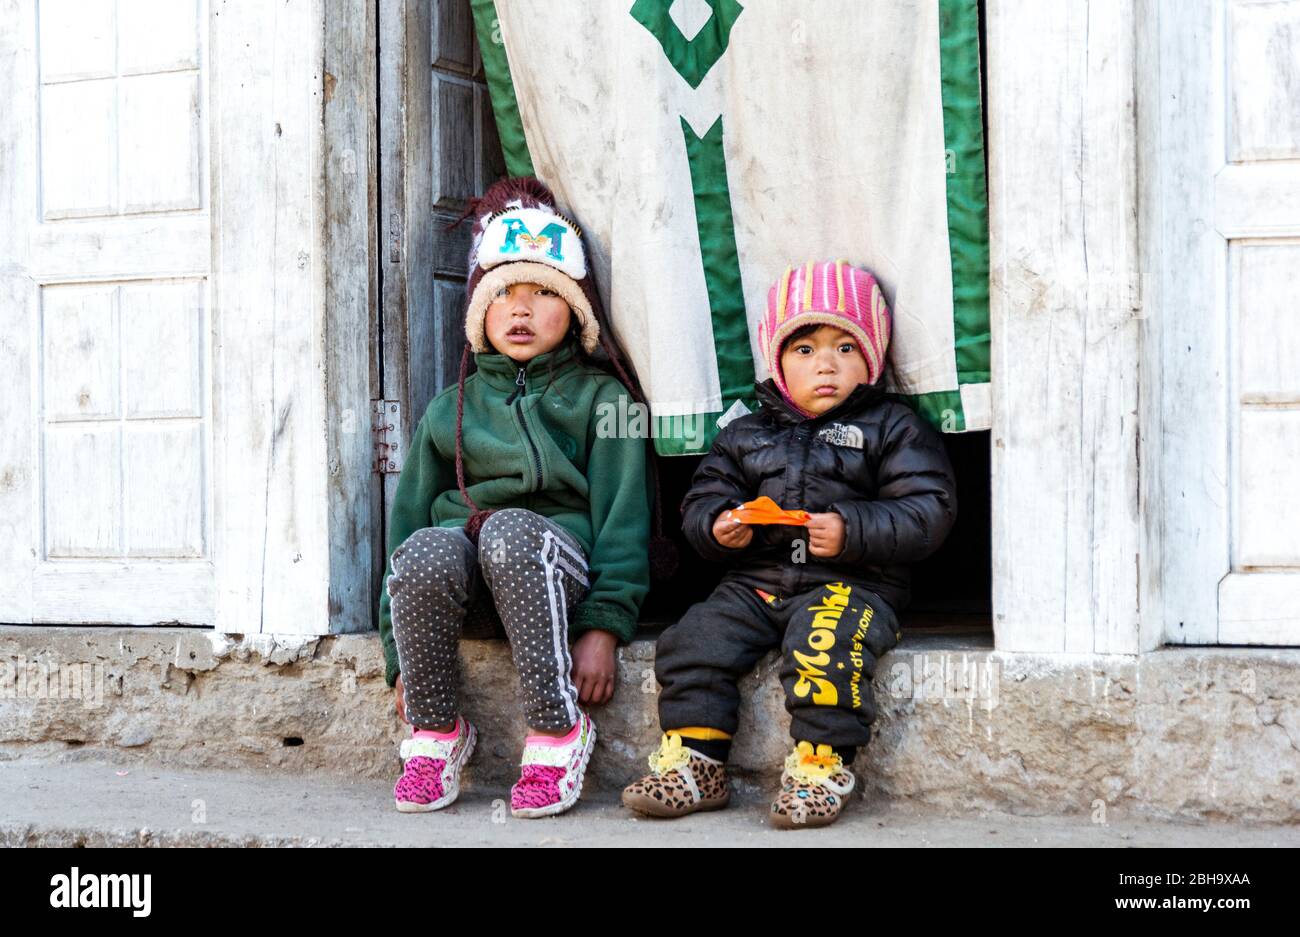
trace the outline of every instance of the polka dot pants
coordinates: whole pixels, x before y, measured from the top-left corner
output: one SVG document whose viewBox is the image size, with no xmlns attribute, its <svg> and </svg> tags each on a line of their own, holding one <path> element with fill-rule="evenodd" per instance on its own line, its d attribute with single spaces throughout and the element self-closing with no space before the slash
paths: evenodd
<svg viewBox="0 0 1300 937">
<path fill-rule="evenodd" d="M 588 589 L 588 561 L 577 539 L 560 525 L 529 510 L 513 508 L 494 511 L 482 525 L 477 550 L 461 528 L 423 528 L 413 533 L 394 551 L 388 584 L 394 637 L 398 653 L 408 720 L 414 726 L 439 726 L 451 723 L 458 713 L 459 656 L 458 646 L 466 611 L 484 584 L 490 591 L 510 643 L 522 686 L 524 710 L 529 727 L 563 732 L 578 719 L 578 693 L 572 681 L 568 631 L 569 612 Z"/>
</svg>

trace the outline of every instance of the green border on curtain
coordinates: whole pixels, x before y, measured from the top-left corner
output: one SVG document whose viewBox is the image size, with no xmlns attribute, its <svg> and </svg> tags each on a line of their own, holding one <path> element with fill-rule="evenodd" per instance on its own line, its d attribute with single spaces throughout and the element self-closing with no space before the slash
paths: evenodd
<svg viewBox="0 0 1300 937">
<path fill-rule="evenodd" d="M 964 432 L 966 428 L 966 419 L 960 390 L 941 391 L 912 395 L 888 392 L 884 397 L 904 403 L 923 417 L 933 426 L 943 432 L 957 433 Z"/>
<path fill-rule="evenodd" d="M 499 26 L 494 0 L 470 0 L 479 47 L 507 170 L 510 176 L 534 175 L 534 171 L 509 67 L 508 57 L 503 36 L 498 42 Z"/>
<path fill-rule="evenodd" d="M 955 162 L 955 172 L 946 173 L 949 235 L 953 290 L 954 348 L 958 385 L 990 382 L 989 271 L 988 216 L 982 114 L 978 11 L 978 0 L 939 0 L 941 83 L 945 146 Z M 959 398 L 956 412 L 962 412 Z"/>
<path fill-rule="evenodd" d="M 655 450 L 658 455 L 666 457 L 700 455 L 708 453 L 720 430 L 716 422 L 722 415 L 721 410 L 704 414 L 693 414 L 682 416 L 654 417 L 653 427 Z M 699 433 L 687 435 L 683 426 L 686 421 L 699 428 Z"/>
<path fill-rule="evenodd" d="M 754 390 L 755 375 L 744 298 L 723 144 L 723 118 L 720 114 L 704 137 L 699 137 L 683 115 L 680 119 L 692 186 L 702 269 L 708 295 L 721 398 L 725 409 L 739 399 L 751 408 L 755 405 Z"/>
</svg>

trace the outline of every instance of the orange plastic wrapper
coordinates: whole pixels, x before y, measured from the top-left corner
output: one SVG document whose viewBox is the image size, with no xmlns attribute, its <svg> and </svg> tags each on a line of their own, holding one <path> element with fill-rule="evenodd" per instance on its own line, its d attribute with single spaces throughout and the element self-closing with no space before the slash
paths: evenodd
<svg viewBox="0 0 1300 937">
<path fill-rule="evenodd" d="M 810 516 L 809 512 L 801 510 L 784 510 L 769 497 L 763 496 L 728 511 L 730 517 L 745 524 L 775 524 L 799 526 L 806 526 Z"/>
</svg>

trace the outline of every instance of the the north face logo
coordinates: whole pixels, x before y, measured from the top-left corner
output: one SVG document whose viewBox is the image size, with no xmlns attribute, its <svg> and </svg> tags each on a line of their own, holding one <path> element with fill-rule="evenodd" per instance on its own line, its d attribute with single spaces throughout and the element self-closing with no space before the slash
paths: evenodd
<svg viewBox="0 0 1300 937">
<path fill-rule="evenodd" d="M 821 429 L 818 434 L 818 438 L 834 445 L 862 450 L 865 442 L 861 428 L 856 426 L 837 423 L 831 423 Z"/>
</svg>

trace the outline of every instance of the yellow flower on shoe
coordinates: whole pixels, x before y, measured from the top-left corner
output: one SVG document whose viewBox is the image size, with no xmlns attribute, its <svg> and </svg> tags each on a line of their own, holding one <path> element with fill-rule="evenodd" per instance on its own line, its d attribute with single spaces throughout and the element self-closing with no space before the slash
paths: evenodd
<svg viewBox="0 0 1300 937">
<path fill-rule="evenodd" d="M 691 750 L 683 745 L 681 734 L 675 733 L 663 733 L 659 749 L 649 757 L 649 766 L 654 773 L 661 775 L 673 770 L 681 769 L 689 763 Z"/>
<path fill-rule="evenodd" d="M 786 758 L 785 767 L 787 773 L 795 780 L 811 784 L 819 784 L 826 781 L 843 769 L 842 758 L 827 744 L 819 744 L 814 752 L 812 744 L 807 741 L 800 741 L 795 748 Z"/>
<path fill-rule="evenodd" d="M 829 745 L 823 744 L 814 747 L 810 742 L 804 741 L 798 743 L 786 760 L 781 782 L 782 786 L 771 806 L 770 819 L 775 826 L 787 829 L 824 826 L 837 820 L 856 784 L 856 779 L 851 770 L 844 767 L 842 759 Z"/>
</svg>

